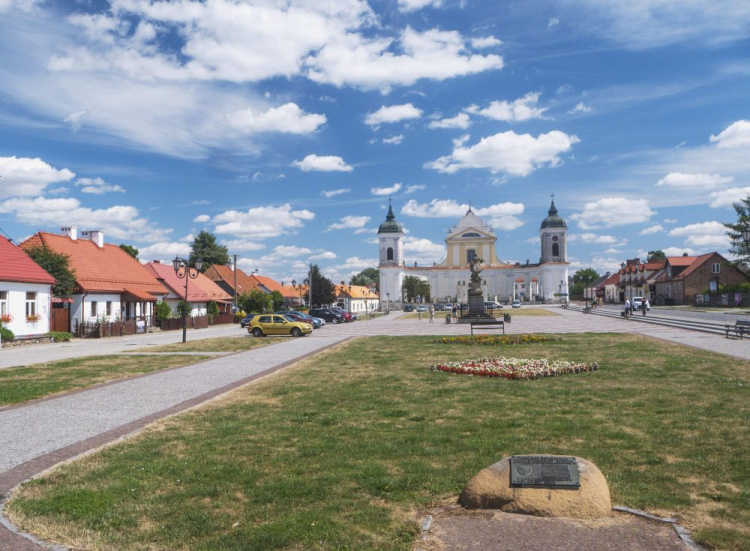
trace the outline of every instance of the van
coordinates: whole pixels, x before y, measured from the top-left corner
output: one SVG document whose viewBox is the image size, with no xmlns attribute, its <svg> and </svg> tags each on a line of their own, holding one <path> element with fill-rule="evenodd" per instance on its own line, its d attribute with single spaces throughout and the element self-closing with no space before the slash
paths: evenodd
<svg viewBox="0 0 750 551">
<path fill-rule="evenodd" d="M 484 304 L 485 309 L 502 309 L 503 307 L 501 304 L 495 301 L 485 301 Z"/>
</svg>

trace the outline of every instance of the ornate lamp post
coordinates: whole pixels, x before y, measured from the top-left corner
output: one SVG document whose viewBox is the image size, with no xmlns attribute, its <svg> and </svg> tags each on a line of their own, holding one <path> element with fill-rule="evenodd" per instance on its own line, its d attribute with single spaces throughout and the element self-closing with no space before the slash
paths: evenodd
<svg viewBox="0 0 750 551">
<path fill-rule="evenodd" d="M 188 303 L 188 284 L 190 279 L 196 279 L 200 273 L 203 264 L 202 259 L 196 258 L 194 262 L 194 268 L 190 268 L 189 261 L 176 256 L 173 261 L 173 265 L 176 275 L 180 279 L 185 279 L 185 291 L 184 300 L 187 305 Z M 187 313 L 186 308 L 183 308 L 182 324 L 183 332 L 183 337 L 182 342 L 186 343 L 186 325 Z"/>
<path fill-rule="evenodd" d="M 743 240 L 746 244 L 750 242 L 750 226 L 749 226 L 742 230 L 742 236 Z"/>
</svg>

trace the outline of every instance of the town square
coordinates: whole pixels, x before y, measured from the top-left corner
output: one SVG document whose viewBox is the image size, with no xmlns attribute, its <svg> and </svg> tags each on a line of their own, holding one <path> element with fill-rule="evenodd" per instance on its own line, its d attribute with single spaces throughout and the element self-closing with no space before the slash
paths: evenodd
<svg viewBox="0 0 750 551">
<path fill-rule="evenodd" d="M 0 551 L 255 550 L 750 551 L 750 69 L 750 4 L 742 0 L 578 0 L 527 2 L 459 0 L 0 0 L 0 452 Z"/>
</svg>

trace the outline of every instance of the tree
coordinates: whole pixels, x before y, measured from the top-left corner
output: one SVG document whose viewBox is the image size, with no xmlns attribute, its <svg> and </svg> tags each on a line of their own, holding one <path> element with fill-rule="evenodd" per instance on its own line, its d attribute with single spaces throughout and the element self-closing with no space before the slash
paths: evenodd
<svg viewBox="0 0 750 551">
<path fill-rule="evenodd" d="M 270 296 L 271 296 L 273 309 L 275 311 L 280 309 L 285 305 L 285 300 L 282 294 L 278 291 L 273 291 Z"/>
<path fill-rule="evenodd" d="M 366 268 L 358 274 L 351 277 L 349 284 L 352 285 L 364 286 L 369 287 L 374 284 L 377 292 L 379 292 L 379 271 L 375 268 Z"/>
<path fill-rule="evenodd" d="M 118 246 L 132 257 L 137 260 L 138 258 L 139 250 L 133 246 L 131 245 L 125 244 L 121 244 Z"/>
<path fill-rule="evenodd" d="M 194 238 L 191 248 L 189 260 L 192 265 L 197 257 L 203 260 L 202 271 L 203 273 L 213 265 L 224 265 L 229 264 L 230 260 L 227 247 L 219 244 L 217 240 L 216 236 L 207 231 L 203 230 Z"/>
<path fill-rule="evenodd" d="M 253 289 L 252 291 L 240 294 L 238 297 L 238 307 L 246 313 L 264 313 L 271 310 L 273 306 L 273 300 L 272 296 L 259 289 Z"/>
<path fill-rule="evenodd" d="M 428 301 L 430 297 L 430 286 L 428 282 L 416 276 L 406 276 L 402 283 L 402 289 L 405 295 L 406 301 L 413 302 L 419 296 L 421 296 L 423 301 Z"/>
<path fill-rule="evenodd" d="M 662 262 L 666 261 L 666 254 L 661 250 L 657 250 L 648 252 L 647 261 L 649 263 L 655 263 Z"/>
<path fill-rule="evenodd" d="M 169 319 L 172 314 L 171 308 L 168 303 L 161 301 L 156 303 L 155 310 L 154 309 L 156 319 L 159 320 Z"/>
<path fill-rule="evenodd" d="M 573 282 L 570 289 L 570 294 L 575 295 L 583 295 L 586 286 L 600 277 L 598 273 L 592 268 L 577 270 L 573 277 Z"/>
<path fill-rule="evenodd" d="M 190 317 L 192 310 L 192 306 L 189 302 L 184 300 L 180 300 L 177 305 L 177 311 L 180 317 L 186 317 L 184 318 Z"/>
<path fill-rule="evenodd" d="M 56 282 L 52 288 L 53 296 L 60 298 L 66 298 L 71 296 L 76 289 L 75 272 L 69 265 L 69 259 L 67 255 L 57 253 L 44 247 L 34 247 L 24 250 L 28 256 L 55 278 Z"/>
<path fill-rule="evenodd" d="M 731 241 L 730 253 L 736 257 L 734 264 L 739 267 L 743 266 L 746 268 L 750 267 L 750 244 L 744 242 L 742 235 L 742 231 L 750 228 L 750 194 L 747 197 L 733 204 L 738 219 L 736 223 L 725 223 L 724 226 L 728 229 L 727 234 Z"/>
<path fill-rule="evenodd" d="M 208 302 L 207 307 L 207 314 L 208 316 L 212 321 L 215 316 L 219 315 L 219 308 L 216 302 L 212 300 Z"/>
<path fill-rule="evenodd" d="M 318 307 L 333 304 L 336 300 L 335 286 L 329 279 L 323 276 L 318 265 L 312 265 L 310 274 L 312 279 L 312 303 L 311 307 Z"/>
</svg>

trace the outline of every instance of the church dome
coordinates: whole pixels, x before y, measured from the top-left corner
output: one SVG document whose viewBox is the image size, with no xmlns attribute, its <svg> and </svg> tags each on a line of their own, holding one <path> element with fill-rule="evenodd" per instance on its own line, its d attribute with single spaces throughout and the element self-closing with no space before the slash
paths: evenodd
<svg viewBox="0 0 750 551">
<path fill-rule="evenodd" d="M 393 214 L 392 205 L 389 205 L 389 209 L 388 213 L 386 217 L 386 221 L 382 223 L 379 227 L 378 234 L 387 233 L 403 233 L 403 229 L 400 223 L 396 222 L 394 212 Z"/>
<path fill-rule="evenodd" d="M 541 225 L 541 229 L 550 228 L 567 228 L 567 224 L 563 218 L 559 216 L 553 200 L 550 208 L 548 212 L 548 217 L 544 219 Z"/>
<path fill-rule="evenodd" d="M 458 222 L 457 227 L 460 228 L 480 228 L 486 226 L 482 219 L 473 212 L 469 206 L 469 209 L 464 217 Z"/>
</svg>

